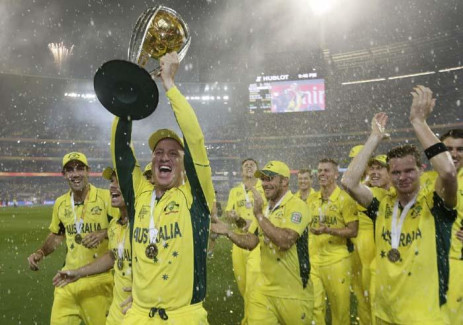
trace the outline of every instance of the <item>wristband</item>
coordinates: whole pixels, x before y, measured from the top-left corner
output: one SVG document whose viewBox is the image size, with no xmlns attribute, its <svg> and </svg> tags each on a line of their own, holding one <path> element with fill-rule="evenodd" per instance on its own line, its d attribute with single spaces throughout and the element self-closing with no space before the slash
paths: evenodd
<svg viewBox="0 0 463 325">
<path fill-rule="evenodd" d="M 435 156 L 441 153 L 448 151 L 447 147 L 441 142 L 439 142 L 431 146 L 424 150 L 424 152 L 429 161 L 431 159 Z"/>
</svg>

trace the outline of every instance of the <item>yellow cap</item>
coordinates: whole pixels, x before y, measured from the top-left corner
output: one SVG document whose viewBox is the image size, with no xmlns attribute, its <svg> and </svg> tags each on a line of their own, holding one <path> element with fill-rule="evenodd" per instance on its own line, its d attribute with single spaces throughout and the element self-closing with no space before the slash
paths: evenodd
<svg viewBox="0 0 463 325">
<path fill-rule="evenodd" d="M 149 146 L 152 152 L 155 148 L 159 141 L 160 141 L 166 138 L 170 138 L 173 139 L 179 143 L 182 147 L 183 149 L 183 142 L 177 134 L 173 131 L 169 129 L 160 129 L 153 133 L 150 137 L 148 143 L 149 141 Z"/>
<path fill-rule="evenodd" d="M 102 175 L 102 177 L 107 180 L 111 181 L 113 173 L 115 173 L 115 170 L 111 167 L 107 167 L 103 170 Z"/>
<path fill-rule="evenodd" d="M 385 155 L 377 155 L 377 156 L 370 158 L 369 162 L 368 163 L 369 167 L 374 162 L 376 162 L 385 167 L 387 166 L 387 156 Z"/>
<path fill-rule="evenodd" d="M 354 146 L 350 151 L 349 154 L 349 158 L 353 158 L 358 155 L 359 152 L 363 149 L 364 145 L 356 145 L 358 146 Z"/>
<path fill-rule="evenodd" d="M 89 168 L 86 156 L 82 153 L 76 152 L 72 152 L 67 154 L 63 157 L 62 165 L 63 169 L 65 165 L 71 161 L 78 161 L 82 163 Z"/>
<path fill-rule="evenodd" d="M 152 171 L 152 162 L 151 162 L 147 164 L 144 169 L 143 175 L 146 175 L 147 173 Z"/>
<path fill-rule="evenodd" d="M 269 161 L 261 170 L 257 170 L 254 175 L 255 177 L 259 178 L 263 176 L 271 177 L 273 176 L 278 175 L 289 178 L 290 176 L 290 170 L 288 166 L 284 163 L 280 161 Z"/>
</svg>

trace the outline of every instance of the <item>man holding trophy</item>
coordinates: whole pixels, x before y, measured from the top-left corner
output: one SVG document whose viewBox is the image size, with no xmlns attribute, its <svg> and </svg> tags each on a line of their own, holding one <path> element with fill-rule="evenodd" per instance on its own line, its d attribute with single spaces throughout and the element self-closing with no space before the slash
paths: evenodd
<svg viewBox="0 0 463 325">
<path fill-rule="evenodd" d="M 129 57 L 131 62 L 116 60 L 105 63 L 95 75 L 95 91 L 101 103 L 116 116 L 112 126 L 111 146 L 112 158 L 126 204 L 129 210 L 132 246 L 132 267 L 133 277 L 131 306 L 124 319 L 124 324 L 207 324 L 207 314 L 202 304 L 206 294 L 206 265 L 210 220 L 210 210 L 214 201 L 214 192 L 210 167 L 205 147 L 203 134 L 193 109 L 175 85 L 174 80 L 180 61 L 189 45 L 188 29 L 177 13 L 167 7 L 160 6 L 146 10 L 139 18 L 132 35 Z M 146 69 L 151 58 L 158 66 L 150 75 L 159 75 L 183 136 L 182 140 L 173 130 L 161 129 L 153 133 L 148 140 L 152 153 L 152 177 L 150 181 L 145 178 L 131 146 L 132 120 L 141 119 L 152 113 L 156 107 L 158 98 L 157 88 Z"/>
</svg>

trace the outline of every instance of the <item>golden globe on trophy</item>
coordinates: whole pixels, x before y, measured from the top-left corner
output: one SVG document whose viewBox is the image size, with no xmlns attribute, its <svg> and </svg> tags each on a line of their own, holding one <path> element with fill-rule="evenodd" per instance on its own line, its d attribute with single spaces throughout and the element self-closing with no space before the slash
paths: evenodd
<svg viewBox="0 0 463 325">
<path fill-rule="evenodd" d="M 191 39 L 188 27 L 179 14 L 170 8 L 160 5 L 146 10 L 139 16 L 132 33 L 128 53 L 128 61 L 122 60 L 112 60 L 105 63 L 97 70 L 94 79 L 94 90 L 101 104 L 114 115 L 135 120 L 143 119 L 153 113 L 158 103 L 158 89 L 152 77 L 160 72 L 159 59 L 167 53 L 177 51 L 180 61 L 184 58 L 190 45 Z"/>
</svg>

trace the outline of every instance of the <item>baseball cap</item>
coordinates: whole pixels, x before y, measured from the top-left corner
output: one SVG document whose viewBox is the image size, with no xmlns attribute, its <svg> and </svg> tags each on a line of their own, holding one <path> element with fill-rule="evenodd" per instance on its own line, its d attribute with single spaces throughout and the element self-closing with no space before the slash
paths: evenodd
<svg viewBox="0 0 463 325">
<path fill-rule="evenodd" d="M 358 145 L 353 147 L 352 147 L 349 153 L 349 158 L 353 158 L 357 156 L 362 149 L 363 149 L 364 145 Z"/>
<path fill-rule="evenodd" d="M 183 142 L 177 134 L 173 131 L 169 129 L 160 129 L 153 133 L 150 137 L 148 142 L 150 147 L 151 151 L 154 151 L 154 149 L 158 143 L 160 141 L 166 138 L 170 138 L 175 140 L 176 141 L 180 144 L 183 149 L 184 147 Z"/>
<path fill-rule="evenodd" d="M 107 180 L 111 181 L 112 175 L 115 171 L 112 167 L 107 167 L 103 170 L 102 175 L 102 177 Z"/>
<path fill-rule="evenodd" d="M 149 172 L 152 171 L 152 162 L 151 162 L 147 164 L 144 169 L 143 175 L 147 175 L 145 174 Z"/>
<path fill-rule="evenodd" d="M 290 176 L 290 170 L 288 166 L 284 163 L 280 161 L 269 161 L 261 170 L 257 170 L 254 174 L 255 177 L 259 178 L 263 176 L 271 177 L 277 175 L 278 175 L 289 178 Z"/>
<path fill-rule="evenodd" d="M 368 164 L 369 166 L 375 162 L 379 163 L 381 166 L 386 167 L 387 165 L 387 156 L 385 155 L 378 155 L 369 159 Z"/>
<path fill-rule="evenodd" d="M 78 152 L 72 152 L 67 154 L 63 157 L 62 166 L 64 169 L 65 165 L 71 161 L 78 161 L 82 163 L 89 168 L 86 156 L 82 153 Z"/>
</svg>

